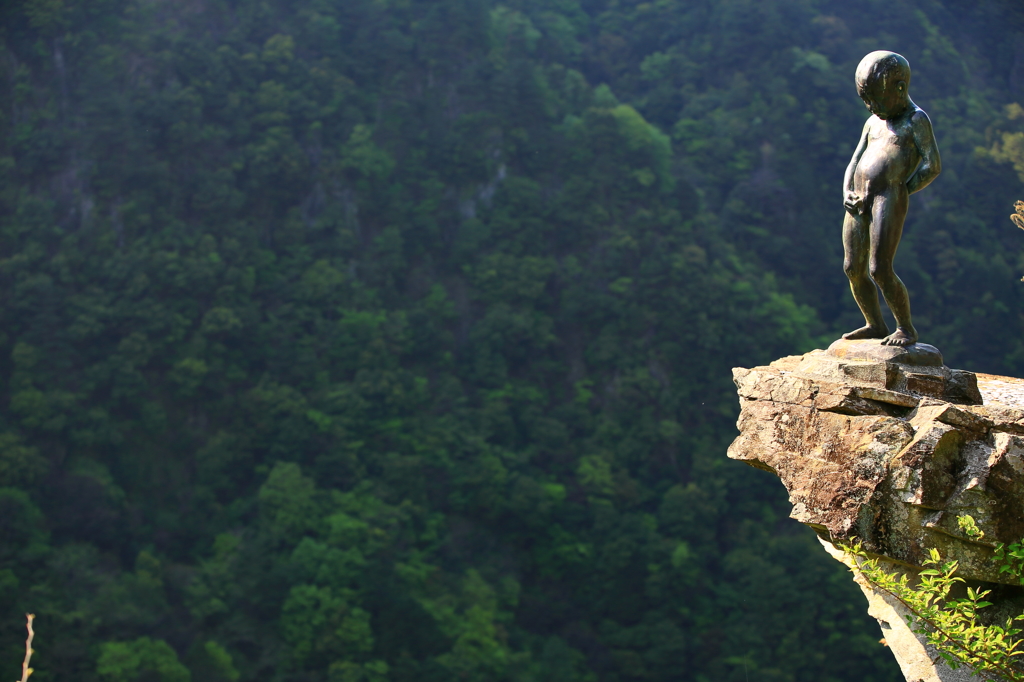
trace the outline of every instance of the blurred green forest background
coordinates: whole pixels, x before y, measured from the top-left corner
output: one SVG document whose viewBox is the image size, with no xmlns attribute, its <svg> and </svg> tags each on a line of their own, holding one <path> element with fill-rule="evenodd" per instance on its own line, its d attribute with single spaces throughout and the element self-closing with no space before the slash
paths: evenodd
<svg viewBox="0 0 1024 682">
<path fill-rule="evenodd" d="M 867 51 L 890 48 L 907 56 L 914 70 L 912 96 L 934 119 L 944 174 L 914 199 L 897 267 L 912 292 L 916 326 L 956 367 L 1024 376 L 1024 238 L 1006 218 L 1024 194 L 1024 14 L 1013 0 L 1 0 L 0 26 L 0 666 L 13 679 L 23 652 L 25 611 L 38 614 L 34 681 L 583 682 L 894 682 L 902 678 L 848 574 L 794 521 L 775 478 L 724 459 L 738 409 L 729 370 L 808 350 L 860 323 L 841 269 L 842 175 L 866 114 L 853 88 L 854 66 Z"/>
</svg>

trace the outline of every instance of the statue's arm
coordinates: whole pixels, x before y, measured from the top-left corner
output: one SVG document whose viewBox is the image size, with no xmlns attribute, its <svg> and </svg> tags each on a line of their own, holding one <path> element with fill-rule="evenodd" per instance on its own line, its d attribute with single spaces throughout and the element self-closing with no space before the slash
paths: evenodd
<svg viewBox="0 0 1024 682">
<path fill-rule="evenodd" d="M 914 141 L 921 156 L 921 161 L 916 170 L 907 181 L 908 192 L 913 193 L 922 189 L 932 182 L 941 172 L 941 160 L 929 117 L 924 111 L 917 111 L 911 119 L 911 123 Z"/>
<path fill-rule="evenodd" d="M 860 139 L 845 173 L 844 180 L 844 208 L 853 215 L 861 215 L 864 210 L 864 197 L 859 196 L 855 190 L 855 173 L 859 162 L 866 148 L 869 132 L 870 118 L 865 123 Z"/>
<path fill-rule="evenodd" d="M 866 148 L 870 123 L 870 117 L 865 123 L 857 146 L 852 156 L 845 173 L 844 178 L 844 193 L 850 193 L 854 192 L 854 177 L 857 166 Z"/>
</svg>

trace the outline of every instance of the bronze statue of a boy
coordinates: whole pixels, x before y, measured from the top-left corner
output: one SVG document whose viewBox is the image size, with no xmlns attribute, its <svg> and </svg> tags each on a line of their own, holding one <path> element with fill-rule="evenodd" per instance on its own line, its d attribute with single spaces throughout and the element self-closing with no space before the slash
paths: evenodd
<svg viewBox="0 0 1024 682">
<path fill-rule="evenodd" d="M 910 68 L 906 58 L 893 52 L 875 51 L 862 58 L 856 72 L 856 84 L 859 95 L 872 115 L 865 123 L 861 137 L 844 177 L 844 205 L 847 211 L 843 224 L 844 267 L 854 297 L 865 318 L 866 326 L 842 335 L 844 339 L 880 339 L 883 345 L 906 346 L 917 343 L 918 335 L 912 323 L 907 289 L 893 270 L 893 260 L 900 241 L 910 194 L 923 189 L 940 174 L 941 163 L 929 116 L 909 98 Z M 895 318 L 898 328 L 891 335 L 882 315 L 876 283 Z"/>
</svg>

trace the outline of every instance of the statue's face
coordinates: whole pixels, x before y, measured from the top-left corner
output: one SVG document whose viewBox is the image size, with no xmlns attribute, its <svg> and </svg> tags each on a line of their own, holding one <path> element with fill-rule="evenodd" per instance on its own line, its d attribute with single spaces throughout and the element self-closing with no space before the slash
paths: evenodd
<svg viewBox="0 0 1024 682">
<path fill-rule="evenodd" d="M 893 82 L 887 88 L 883 78 L 873 76 L 863 80 L 858 77 L 857 82 L 858 94 L 870 112 L 884 121 L 901 110 L 903 103 L 903 96 L 906 86 L 904 81 Z"/>
</svg>

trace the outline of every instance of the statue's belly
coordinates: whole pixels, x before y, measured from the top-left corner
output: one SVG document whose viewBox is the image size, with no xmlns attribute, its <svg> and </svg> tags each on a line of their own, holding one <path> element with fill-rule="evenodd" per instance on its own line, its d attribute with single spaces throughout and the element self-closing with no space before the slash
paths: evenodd
<svg viewBox="0 0 1024 682">
<path fill-rule="evenodd" d="M 870 143 L 858 163 L 854 180 L 857 192 L 864 196 L 887 193 L 893 189 L 905 188 L 906 181 L 916 165 L 916 151 L 912 146 L 909 150 L 893 136 L 891 140 L 882 139 L 874 140 Z"/>
</svg>

